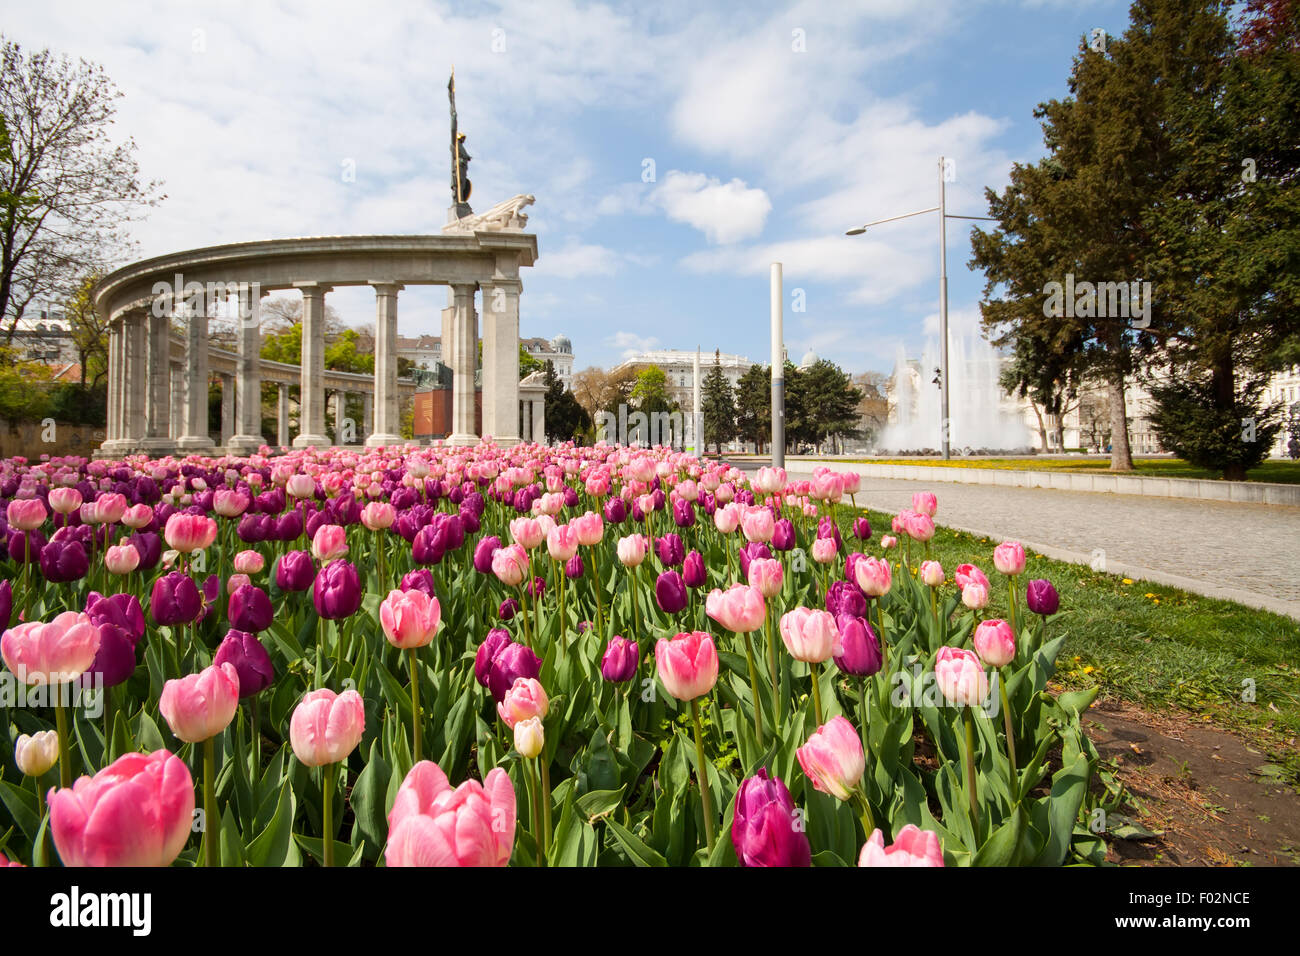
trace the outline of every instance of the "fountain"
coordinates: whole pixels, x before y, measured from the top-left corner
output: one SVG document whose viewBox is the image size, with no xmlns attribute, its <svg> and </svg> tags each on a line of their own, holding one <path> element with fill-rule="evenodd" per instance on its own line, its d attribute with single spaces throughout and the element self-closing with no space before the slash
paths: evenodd
<svg viewBox="0 0 1300 956">
<path fill-rule="evenodd" d="M 1001 360 L 996 350 L 979 335 L 950 332 L 950 444 L 955 453 L 1028 452 L 1035 444 L 1015 399 L 1003 392 L 998 383 Z M 888 394 L 892 407 L 891 422 L 880 435 L 879 449 L 900 453 L 934 452 L 941 448 L 941 399 L 939 386 L 932 381 L 940 362 L 938 337 L 928 338 L 919 366 L 908 358 L 900 345 Z"/>
</svg>

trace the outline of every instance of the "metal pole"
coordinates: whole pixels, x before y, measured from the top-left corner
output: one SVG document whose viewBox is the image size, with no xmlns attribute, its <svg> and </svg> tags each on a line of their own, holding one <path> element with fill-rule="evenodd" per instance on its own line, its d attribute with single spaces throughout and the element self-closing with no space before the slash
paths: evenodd
<svg viewBox="0 0 1300 956">
<path fill-rule="evenodd" d="M 702 456 L 705 450 L 703 430 L 700 348 L 697 344 L 697 352 L 694 359 L 693 394 L 693 428 L 694 454 L 698 457 Z"/>
<path fill-rule="evenodd" d="M 772 410 L 771 419 L 772 435 L 771 448 L 772 466 L 784 468 L 785 441 L 784 418 L 784 356 L 782 328 L 782 263 L 776 262 L 771 264 L 771 352 L 772 356 L 771 377 Z"/>
<path fill-rule="evenodd" d="M 942 457 L 946 460 L 950 459 L 949 352 L 948 314 L 948 284 L 946 262 L 946 193 L 944 173 L 945 167 L 944 159 L 941 155 L 939 159 L 939 214 L 940 236 L 940 315 L 941 361 L 940 381 L 941 391 L 941 433 Z"/>
</svg>

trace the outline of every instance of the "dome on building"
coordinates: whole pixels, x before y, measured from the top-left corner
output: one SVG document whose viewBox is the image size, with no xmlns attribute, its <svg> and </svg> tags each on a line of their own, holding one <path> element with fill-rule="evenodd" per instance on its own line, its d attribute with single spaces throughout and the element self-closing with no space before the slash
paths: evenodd
<svg viewBox="0 0 1300 956">
<path fill-rule="evenodd" d="M 568 354 L 572 354 L 572 345 L 570 339 L 564 335 L 557 335 L 550 343 L 553 350 L 557 352 Z"/>
<path fill-rule="evenodd" d="M 810 348 L 804 355 L 798 367 L 801 369 L 806 369 L 816 364 L 820 359 L 813 349 Z"/>
</svg>

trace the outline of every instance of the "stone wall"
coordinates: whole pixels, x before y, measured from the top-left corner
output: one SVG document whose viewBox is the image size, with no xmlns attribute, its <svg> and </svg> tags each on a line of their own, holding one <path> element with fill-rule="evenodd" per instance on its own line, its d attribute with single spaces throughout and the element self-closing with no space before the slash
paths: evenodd
<svg viewBox="0 0 1300 956">
<path fill-rule="evenodd" d="M 74 425 L 47 420 L 46 425 L 39 422 L 15 421 L 0 418 L 0 458 L 22 456 L 36 462 L 43 455 L 57 456 L 72 455 L 94 457 L 95 450 L 105 437 L 104 427 L 81 424 Z"/>
</svg>

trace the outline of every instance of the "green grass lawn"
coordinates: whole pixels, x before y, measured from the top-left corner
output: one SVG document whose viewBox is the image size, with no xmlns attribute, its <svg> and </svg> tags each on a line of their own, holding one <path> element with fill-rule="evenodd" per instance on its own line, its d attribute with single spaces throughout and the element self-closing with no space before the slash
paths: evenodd
<svg viewBox="0 0 1300 956">
<path fill-rule="evenodd" d="M 1048 627 L 1068 634 L 1059 663 L 1059 679 L 1070 688 L 1100 685 L 1105 693 L 1156 711 L 1183 710 L 1192 719 L 1202 719 L 1245 734 L 1269 759 L 1286 767 L 1292 779 L 1300 779 L 1300 751 L 1295 747 L 1300 730 L 1300 626 L 1290 618 L 1156 584 L 1091 571 L 1089 567 L 1049 559 L 1030 551 L 1025 576 L 1021 579 L 1022 611 L 1024 582 L 1037 577 L 1051 580 L 1061 596 L 1061 608 Z M 1007 617 L 1006 579 L 992 568 L 992 553 L 996 540 L 940 528 L 931 543 L 931 557 L 942 562 L 949 584 L 957 564 L 974 562 L 987 574 L 994 589 L 986 617 Z M 890 515 L 872 510 L 868 513 L 875 535 L 866 551 L 879 554 L 879 534 L 888 533 Z M 920 566 L 919 549 L 913 549 L 912 566 Z M 1253 683 L 1254 703 L 1242 700 Z"/>
<path fill-rule="evenodd" d="M 836 464 L 865 463 L 895 465 L 920 465 L 941 467 L 1109 473 L 1109 457 L 1051 458 L 1036 457 L 1018 458 L 961 458 L 946 460 L 936 458 L 882 458 L 836 459 Z M 1222 474 L 1194 466 L 1182 460 L 1166 458 L 1143 458 L 1134 460 L 1135 474 L 1150 476 L 1196 479 L 1220 479 Z M 1248 481 L 1295 484 L 1300 482 L 1300 461 L 1282 460 L 1268 460 L 1248 473 Z"/>
</svg>

